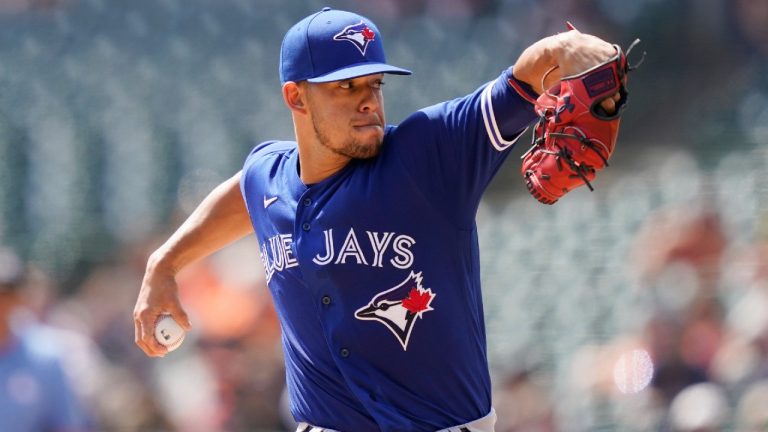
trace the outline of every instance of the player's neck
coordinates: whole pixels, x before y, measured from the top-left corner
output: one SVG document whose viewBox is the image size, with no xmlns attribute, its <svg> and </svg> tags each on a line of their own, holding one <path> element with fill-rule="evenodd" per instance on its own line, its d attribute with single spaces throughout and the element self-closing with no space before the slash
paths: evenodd
<svg viewBox="0 0 768 432">
<path fill-rule="evenodd" d="M 302 182 L 306 185 L 310 185 L 318 183 L 335 174 L 344 168 L 352 159 L 335 153 L 323 147 L 319 146 L 303 146 L 299 142 L 299 176 Z"/>
<path fill-rule="evenodd" d="M 309 162 L 300 152 L 299 157 L 299 176 L 303 184 L 308 185 L 316 184 L 334 175 L 346 166 L 351 159 L 346 158 L 344 162 L 338 162 L 318 164 L 317 162 Z"/>
</svg>

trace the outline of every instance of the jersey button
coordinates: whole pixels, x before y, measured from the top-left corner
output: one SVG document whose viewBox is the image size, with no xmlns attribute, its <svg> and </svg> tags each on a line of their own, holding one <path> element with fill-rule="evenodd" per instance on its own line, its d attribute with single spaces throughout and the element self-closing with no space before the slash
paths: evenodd
<svg viewBox="0 0 768 432">
<path fill-rule="evenodd" d="M 349 356 L 350 353 L 348 349 L 344 348 L 343 347 L 340 351 L 340 353 L 341 357 L 345 358 Z"/>
<path fill-rule="evenodd" d="M 305 231 L 309 231 L 310 229 L 310 224 L 307 222 L 305 222 L 304 224 L 303 222 L 302 229 Z"/>
<path fill-rule="evenodd" d="M 303 201 L 304 206 L 310 206 L 312 202 L 311 198 L 305 198 Z"/>
<path fill-rule="evenodd" d="M 328 296 L 323 296 L 321 300 L 323 305 L 329 305 L 331 302 L 331 298 Z"/>
</svg>

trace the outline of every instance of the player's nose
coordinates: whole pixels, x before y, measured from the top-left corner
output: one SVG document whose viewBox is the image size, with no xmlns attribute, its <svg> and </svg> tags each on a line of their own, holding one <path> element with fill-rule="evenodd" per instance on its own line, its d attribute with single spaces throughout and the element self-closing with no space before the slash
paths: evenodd
<svg viewBox="0 0 768 432">
<path fill-rule="evenodd" d="M 380 101 L 381 93 L 377 89 L 373 88 L 368 88 L 363 92 L 363 96 L 360 105 L 360 112 L 375 112 L 379 110 L 381 106 L 381 99 Z"/>
</svg>

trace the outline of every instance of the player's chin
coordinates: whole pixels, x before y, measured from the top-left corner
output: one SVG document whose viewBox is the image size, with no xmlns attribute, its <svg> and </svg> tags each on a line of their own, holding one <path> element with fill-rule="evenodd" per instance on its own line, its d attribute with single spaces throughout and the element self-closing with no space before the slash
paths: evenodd
<svg viewBox="0 0 768 432">
<path fill-rule="evenodd" d="M 383 129 L 380 133 L 371 133 L 371 131 L 367 131 L 367 133 L 357 136 L 352 147 L 354 148 L 354 157 L 360 159 L 365 159 L 374 157 L 378 155 L 383 143 Z"/>
<path fill-rule="evenodd" d="M 380 153 L 381 145 L 377 144 L 375 145 L 360 147 L 356 148 L 353 157 L 356 159 L 369 159 L 375 157 Z"/>
<path fill-rule="evenodd" d="M 357 159 L 367 159 L 372 158 L 378 155 L 380 151 L 382 144 L 381 140 L 362 143 L 364 142 L 356 141 L 352 146 L 348 147 L 346 154 L 351 157 Z"/>
</svg>

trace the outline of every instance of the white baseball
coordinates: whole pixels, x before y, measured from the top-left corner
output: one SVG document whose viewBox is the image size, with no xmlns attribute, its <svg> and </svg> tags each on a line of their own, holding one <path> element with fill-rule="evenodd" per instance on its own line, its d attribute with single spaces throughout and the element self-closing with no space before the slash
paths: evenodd
<svg viewBox="0 0 768 432">
<path fill-rule="evenodd" d="M 171 315 L 166 314 L 158 317 L 154 332 L 156 340 L 161 344 L 167 348 L 169 353 L 179 347 L 185 338 L 185 332 L 181 326 L 173 319 Z"/>
</svg>

